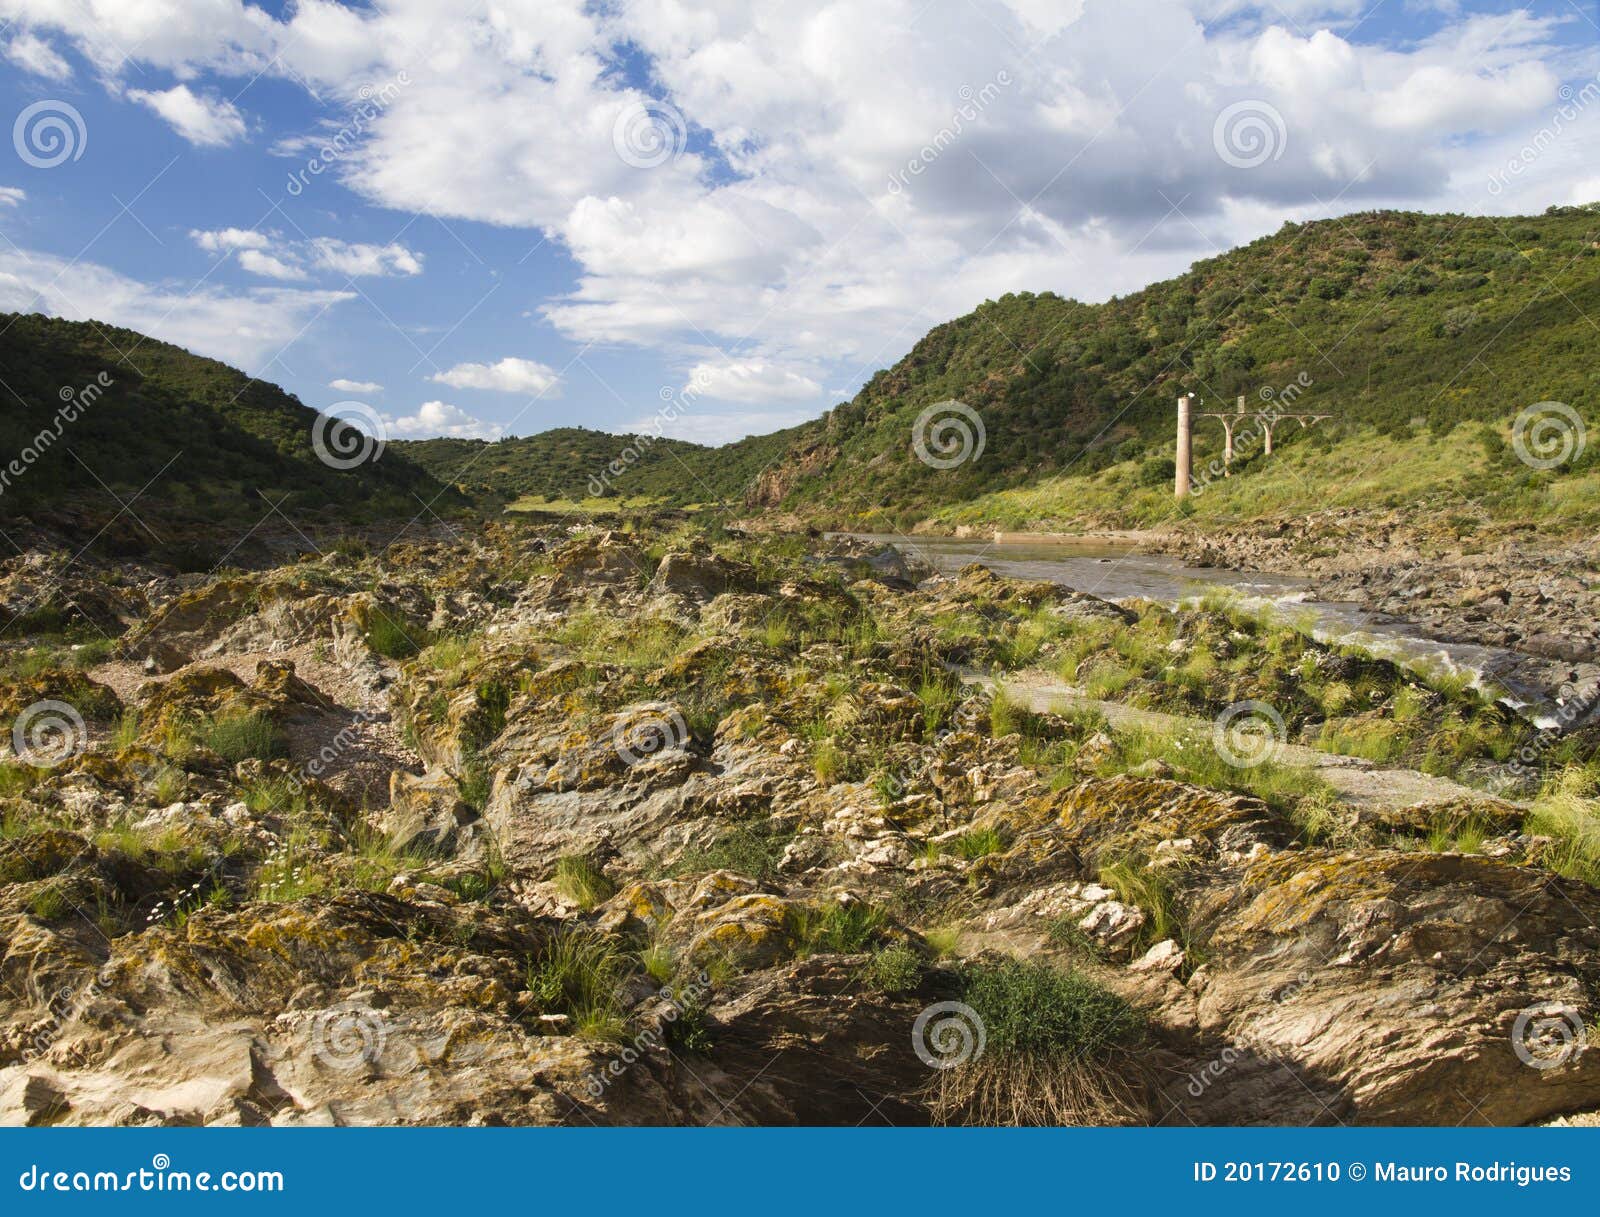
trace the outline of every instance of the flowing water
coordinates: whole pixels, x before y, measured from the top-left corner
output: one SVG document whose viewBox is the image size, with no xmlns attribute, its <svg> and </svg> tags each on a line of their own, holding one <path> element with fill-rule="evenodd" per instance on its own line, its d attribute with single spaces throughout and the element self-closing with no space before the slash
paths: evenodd
<svg viewBox="0 0 1600 1217">
<path fill-rule="evenodd" d="M 1363 611 L 1357 604 L 1307 599 L 1309 580 L 1286 575 L 1186 566 L 1173 556 L 1141 552 L 1131 545 L 1099 541 L 997 542 L 979 538 L 907 537 L 889 534 L 848 534 L 865 541 L 891 544 L 949 574 L 974 561 L 1003 576 L 1058 583 L 1108 600 L 1121 601 L 1141 598 L 1171 604 L 1214 590 L 1232 590 L 1250 604 L 1269 604 L 1298 619 L 1309 618 L 1312 634 L 1321 641 L 1351 644 L 1416 668 L 1468 672 L 1503 689 L 1514 703 L 1531 710 L 1536 723 L 1546 717 L 1553 704 L 1544 690 L 1516 678 L 1520 657 L 1502 649 L 1438 640 L 1404 619 Z"/>
</svg>

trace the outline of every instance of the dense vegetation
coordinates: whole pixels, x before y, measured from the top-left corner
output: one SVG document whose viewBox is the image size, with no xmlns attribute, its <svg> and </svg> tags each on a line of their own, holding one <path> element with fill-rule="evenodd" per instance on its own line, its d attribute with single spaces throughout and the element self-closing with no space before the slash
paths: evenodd
<svg viewBox="0 0 1600 1217">
<path fill-rule="evenodd" d="M 645 500 L 664 505 L 706 504 L 740 499 L 763 470 L 785 452 L 804 428 L 795 428 L 715 448 L 661 436 L 620 435 L 584 428 L 564 427 L 529 436 L 490 441 L 448 438 L 401 442 L 394 446 L 441 481 L 480 501 L 505 503 L 522 499 L 531 508 L 590 500 Z"/>
<path fill-rule="evenodd" d="M 33 448 L 39 456 L 20 473 L 11 473 L 0 496 L 0 516 L 29 515 L 90 536 L 111 520 L 101 544 L 145 548 L 157 544 L 135 517 L 145 519 L 165 539 L 164 521 L 182 533 L 184 521 L 207 527 L 254 524 L 270 511 L 266 499 L 297 523 L 357 521 L 418 512 L 416 492 L 441 511 L 457 501 L 421 469 L 394 451 L 345 471 L 320 462 L 311 442 L 315 412 L 278 387 L 217 362 L 121 328 L 28 315 L 0 314 L 0 376 L 9 391 L 0 394 L 0 452 L 8 462 Z M 63 426 L 57 418 L 70 398 L 83 403 Z"/>
<path fill-rule="evenodd" d="M 1122 462 L 1154 486 L 1170 476 L 1174 397 L 1191 390 L 1213 408 L 1243 395 L 1255 406 L 1292 388 L 1295 407 L 1335 412 L 1337 423 L 1279 436 L 1283 445 L 1447 436 L 1466 423 L 1476 449 L 1483 424 L 1502 436 L 1520 408 L 1542 400 L 1566 401 L 1583 411 L 1593 389 L 1591 317 L 1600 306 L 1600 210 L 1555 207 L 1544 216 L 1511 218 L 1376 212 L 1283 227 L 1278 233 L 1192 267 L 1180 277 L 1095 307 L 1047 293 L 1010 293 L 930 332 L 897 366 L 876 374 L 855 398 L 798 438 L 820 458 L 813 473 L 796 473 L 785 485 L 784 505 L 841 519 L 876 507 L 909 520 L 926 515 L 928 504 L 951 504 L 1053 476 L 1090 474 Z M 922 408 L 954 397 L 980 412 L 987 440 L 981 457 L 948 470 L 927 468 L 912 451 L 912 426 Z M 1549 476 L 1582 476 L 1600 465 L 1596 444 L 1582 458 Z M 1197 463 L 1220 454 L 1220 429 L 1200 430 Z M 1490 468 L 1509 478 L 1528 472 L 1500 461 Z"/>
</svg>

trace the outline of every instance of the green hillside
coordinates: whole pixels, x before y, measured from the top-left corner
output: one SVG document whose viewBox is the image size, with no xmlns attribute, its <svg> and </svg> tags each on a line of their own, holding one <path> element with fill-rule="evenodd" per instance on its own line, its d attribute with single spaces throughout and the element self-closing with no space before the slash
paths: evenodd
<svg viewBox="0 0 1600 1217">
<path fill-rule="evenodd" d="M 841 524 L 888 518 L 905 525 L 929 516 L 1019 522 L 1037 517 L 1017 507 L 1022 488 L 1057 479 L 1052 505 L 1060 517 L 1079 496 L 1104 521 L 1148 522 L 1149 511 L 1123 512 L 1131 488 L 1161 486 L 1170 477 L 1174 398 L 1190 390 L 1215 407 L 1244 394 L 1254 405 L 1294 384 L 1298 407 L 1334 412 L 1340 420 L 1311 432 L 1279 432 L 1283 444 L 1405 443 L 1414 436 L 1496 446 L 1520 408 L 1544 400 L 1564 401 L 1587 414 L 1600 382 L 1593 356 L 1600 305 L 1600 211 L 1559 207 L 1540 217 L 1492 218 L 1383 212 L 1297 225 L 1195 266 L 1185 275 L 1094 307 L 1046 293 L 1012 293 L 931 331 L 896 367 L 876 374 L 856 397 L 803 436 L 779 483 L 764 487 L 763 501 Z M 949 470 L 924 465 L 912 447 L 913 424 L 924 407 L 953 397 L 979 411 L 986 436 L 981 456 Z M 1600 435 L 1580 460 L 1537 478 L 1587 477 L 1600 458 Z M 1220 455 L 1221 429 L 1213 423 L 1198 432 L 1197 465 Z M 1499 458 L 1486 466 L 1494 479 L 1526 479 L 1533 471 Z M 1116 466 L 1120 476 L 1091 494 L 1084 477 Z M 994 512 L 955 507 L 999 495 Z"/>
<path fill-rule="evenodd" d="M 101 540 L 138 548 L 158 545 L 139 520 L 161 535 L 203 528 L 220 535 L 236 525 L 251 526 L 269 513 L 268 500 L 296 523 L 353 522 L 416 514 L 418 494 L 441 511 L 460 502 L 402 454 L 392 451 L 346 470 L 325 465 L 312 446 L 315 412 L 279 388 L 218 362 L 117 327 L 0 313 L 0 466 L 15 462 L 0 478 L 0 519 L 28 518 L 86 538 L 110 522 Z"/>
</svg>

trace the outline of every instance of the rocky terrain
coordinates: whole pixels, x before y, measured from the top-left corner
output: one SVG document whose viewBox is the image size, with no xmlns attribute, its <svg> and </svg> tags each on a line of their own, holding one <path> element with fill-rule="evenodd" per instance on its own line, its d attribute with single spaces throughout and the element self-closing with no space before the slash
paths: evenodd
<svg viewBox="0 0 1600 1217">
<path fill-rule="evenodd" d="M 70 565 L 43 541 L 0 568 L 0 600 L 25 621 L 0 661 L 0 705 L 13 755 L 0 766 L 0 1115 L 29 1124 L 1531 1123 L 1600 1109 L 1600 1059 L 1585 1050 L 1600 978 L 1600 810 L 1590 737 L 1539 732 L 1465 686 L 1426 683 L 1382 661 L 1336 651 L 1221 603 L 1177 612 L 967 571 L 936 578 L 894 554 L 794 538 L 741 539 L 666 523 L 631 532 L 494 525 L 384 547 L 355 539 L 259 569 L 186 576 L 160 564 Z M 1468 788 L 1449 800 L 1345 799 L 1282 749 L 1294 744 L 1448 775 Z M 1040 671 L 1195 729 L 1117 726 L 1093 711 L 1011 698 L 1005 687 Z"/>
<path fill-rule="evenodd" d="M 1411 511 L 1338 509 L 1291 520 L 1266 521 L 1229 528 L 1184 529 L 1143 541 L 1143 547 L 1178 554 L 1193 564 L 1313 576 L 1309 595 L 1317 600 L 1353 602 L 1372 614 L 1414 622 L 1431 637 L 1508 650 L 1515 656 L 1496 673 L 1509 682 L 1545 692 L 1554 702 L 1567 704 L 1569 726 L 1600 716 L 1600 544 L 1593 539 L 1554 539 L 1534 525 L 1477 527 L 1474 522 L 1431 521 Z"/>
</svg>

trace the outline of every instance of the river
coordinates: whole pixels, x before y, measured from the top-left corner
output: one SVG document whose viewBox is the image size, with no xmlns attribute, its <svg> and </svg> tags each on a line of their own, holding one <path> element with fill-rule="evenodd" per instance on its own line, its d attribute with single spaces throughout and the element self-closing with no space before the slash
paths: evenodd
<svg viewBox="0 0 1600 1217">
<path fill-rule="evenodd" d="M 1310 580 L 1283 575 L 1212 568 L 1194 568 L 1169 555 L 1145 553 L 1132 546 L 1101 541 L 997 542 L 977 538 L 909 537 L 891 534 L 848 534 L 860 540 L 890 544 L 948 574 L 976 561 L 1002 576 L 1058 583 L 1111 601 L 1146 599 L 1173 605 L 1211 590 L 1230 589 L 1251 605 L 1267 604 L 1299 620 L 1309 619 L 1312 635 L 1324 642 L 1353 645 L 1415 668 L 1471 673 L 1478 682 L 1490 681 L 1542 726 L 1555 707 L 1545 691 L 1514 676 L 1522 658 L 1506 650 L 1431 638 L 1417 625 L 1400 618 L 1364 611 L 1357 604 L 1311 600 L 1307 595 Z"/>
</svg>

